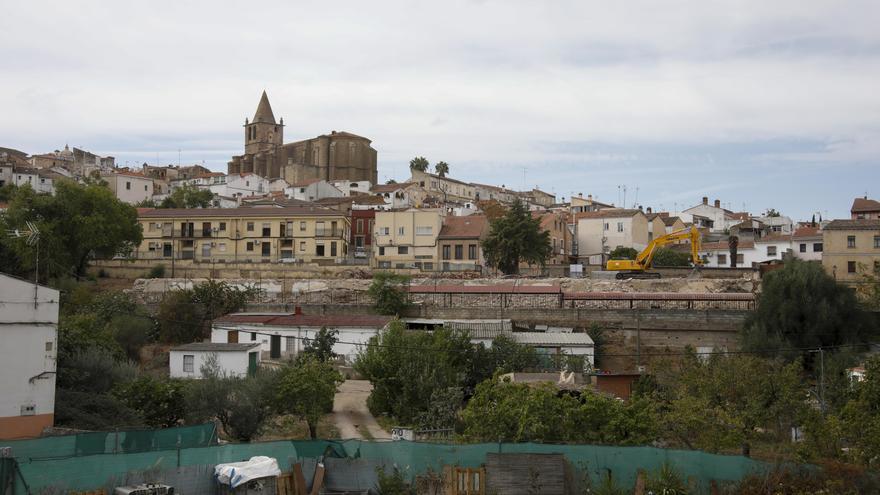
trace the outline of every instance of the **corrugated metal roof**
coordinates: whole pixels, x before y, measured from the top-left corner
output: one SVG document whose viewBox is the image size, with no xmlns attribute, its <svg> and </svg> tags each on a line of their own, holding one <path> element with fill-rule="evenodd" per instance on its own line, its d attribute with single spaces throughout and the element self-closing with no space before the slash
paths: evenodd
<svg viewBox="0 0 880 495">
<path fill-rule="evenodd" d="M 518 342 L 522 344 L 533 345 L 549 345 L 572 346 L 588 346 L 592 347 L 595 344 L 588 334 L 584 333 L 565 333 L 543 332 L 511 332 L 510 335 Z"/>
</svg>

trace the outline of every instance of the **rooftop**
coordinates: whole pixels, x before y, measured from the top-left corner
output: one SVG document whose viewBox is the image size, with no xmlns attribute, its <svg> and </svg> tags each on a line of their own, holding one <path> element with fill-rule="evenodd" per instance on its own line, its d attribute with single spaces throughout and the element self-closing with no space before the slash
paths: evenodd
<svg viewBox="0 0 880 495">
<path fill-rule="evenodd" d="M 880 201 L 878 201 L 865 197 L 863 198 L 855 198 L 853 204 L 851 208 L 851 213 L 864 212 L 869 212 L 880 211 Z"/>
<path fill-rule="evenodd" d="M 219 217 L 223 218 L 236 217 L 284 217 L 307 216 L 339 216 L 343 214 L 339 211 L 322 208 L 315 206 L 285 206 L 274 208 L 242 207 L 234 208 L 156 209 L 139 213 L 139 218 L 196 218 Z"/>
<path fill-rule="evenodd" d="M 250 343 L 224 343 L 198 342 L 176 346 L 169 349 L 172 351 L 191 351 L 214 352 L 244 352 L 258 347 L 262 344 L 258 342 Z"/>
<path fill-rule="evenodd" d="M 880 230 L 880 219 L 868 219 L 846 220 L 839 219 L 837 220 L 833 220 L 825 226 L 824 230 Z"/>
<path fill-rule="evenodd" d="M 701 247 L 701 251 L 729 250 L 729 245 L 727 241 L 723 241 L 719 242 L 712 242 L 702 243 Z M 738 249 L 754 249 L 754 242 L 750 241 L 746 241 L 740 240 L 738 244 Z"/>
<path fill-rule="evenodd" d="M 312 315 L 288 313 L 234 313 L 213 320 L 215 325 L 219 323 L 290 327 L 363 327 L 384 328 L 392 319 L 392 317 L 371 315 Z"/>
<path fill-rule="evenodd" d="M 481 237 L 488 227 L 488 222 L 486 217 L 482 215 L 471 215 L 459 217 L 446 217 L 443 226 L 440 231 L 439 238 L 444 239 L 477 238 Z"/>
<path fill-rule="evenodd" d="M 634 209 L 610 208 L 612 209 L 602 209 L 597 211 L 587 212 L 581 212 L 576 214 L 576 220 L 585 219 L 619 218 L 630 217 L 642 213 L 642 210 Z"/>
<path fill-rule="evenodd" d="M 369 191 L 376 193 L 380 193 L 393 192 L 402 189 L 407 188 L 416 184 L 411 182 L 405 182 L 403 183 L 379 184 L 373 186 Z"/>
</svg>

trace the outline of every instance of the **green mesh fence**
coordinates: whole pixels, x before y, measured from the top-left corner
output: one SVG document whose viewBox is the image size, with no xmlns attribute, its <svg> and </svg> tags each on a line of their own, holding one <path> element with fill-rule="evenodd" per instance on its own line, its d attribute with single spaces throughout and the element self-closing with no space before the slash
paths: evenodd
<svg viewBox="0 0 880 495">
<path fill-rule="evenodd" d="M 739 456 L 714 455 L 696 451 L 671 450 L 646 447 L 620 447 L 587 445 L 511 444 L 449 444 L 406 442 L 318 441 L 281 441 L 245 444 L 230 444 L 118 454 L 101 454 L 58 458 L 18 457 L 18 467 L 32 494 L 50 490 L 57 493 L 56 489 L 80 491 L 111 487 L 129 472 L 160 471 L 186 466 L 200 466 L 245 460 L 258 454 L 277 458 L 283 471 L 290 471 L 293 462 L 325 456 L 353 458 L 390 462 L 403 469 L 410 477 L 430 470 L 440 472 L 445 464 L 466 467 L 478 467 L 485 462 L 487 453 L 559 453 L 564 455 L 579 477 L 585 472 L 595 481 L 609 471 L 624 486 L 633 486 L 637 469 L 655 470 L 668 461 L 686 478 L 695 478 L 704 493 L 708 493 L 709 479 L 722 483 L 737 481 L 750 474 L 765 471 L 769 465 Z M 16 478 L 13 495 L 26 495 L 27 491 L 21 481 Z"/>
<path fill-rule="evenodd" d="M 8 446 L 12 448 L 12 455 L 19 460 L 88 456 L 100 454 L 131 453 L 170 449 L 199 447 L 217 444 L 214 424 L 208 423 L 200 425 L 153 430 L 126 430 L 115 432 L 92 432 L 27 440 L 5 441 L 0 440 L 0 446 Z"/>
</svg>

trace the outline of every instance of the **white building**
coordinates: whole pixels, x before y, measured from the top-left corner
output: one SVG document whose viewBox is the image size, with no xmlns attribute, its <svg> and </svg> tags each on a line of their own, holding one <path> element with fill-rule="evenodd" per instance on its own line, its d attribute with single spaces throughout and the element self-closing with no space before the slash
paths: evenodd
<svg viewBox="0 0 880 495">
<path fill-rule="evenodd" d="M 720 200 L 716 199 L 713 206 L 708 203 L 708 197 L 702 197 L 702 203 L 693 207 L 683 210 L 679 215 L 685 223 L 692 223 L 699 228 L 707 228 L 710 232 L 717 233 L 728 231 L 730 227 L 750 218 L 747 212 L 733 212 L 721 207 Z"/>
<path fill-rule="evenodd" d="M 391 184 L 382 184 L 376 185 L 371 188 L 370 193 L 383 199 L 387 208 L 395 209 L 400 208 L 419 207 L 425 197 L 425 190 L 414 183 L 393 183 Z"/>
<path fill-rule="evenodd" d="M 333 186 L 340 190 L 346 197 L 357 195 L 369 195 L 373 184 L 369 181 L 358 181 L 340 180 L 330 181 Z"/>
<path fill-rule="evenodd" d="M 59 291 L 42 286 L 36 286 L 31 282 L 0 273 L 0 338 L 3 344 L 0 348 L 0 432 L 0 438 L 5 439 L 38 437 L 45 428 L 53 426 L 55 398 L 57 338 L 57 331 L 59 308 Z"/>
<path fill-rule="evenodd" d="M 35 191 L 39 193 L 54 194 L 55 190 L 54 185 L 56 179 L 63 178 L 63 176 L 57 173 L 47 169 L 43 169 L 16 167 L 12 170 L 11 179 L 11 183 L 18 187 L 29 186 Z"/>
<path fill-rule="evenodd" d="M 102 173 L 101 177 L 119 200 L 131 204 L 135 204 L 145 200 L 153 199 L 153 179 L 137 172 L 123 171 L 115 171 Z"/>
<path fill-rule="evenodd" d="M 702 243 L 700 249 L 699 253 L 704 262 L 706 267 L 730 267 L 730 249 L 727 241 L 722 241 L 718 242 L 712 242 Z M 748 241 L 740 240 L 738 244 L 736 268 L 742 267 L 749 268 L 763 260 L 760 256 L 753 241 Z"/>
<path fill-rule="evenodd" d="M 821 261 L 823 250 L 823 235 L 820 226 L 803 226 L 796 229 L 792 236 L 792 251 L 795 257 L 807 261 Z"/>
<path fill-rule="evenodd" d="M 762 262 L 775 260 L 782 261 L 785 256 L 791 255 L 792 247 L 792 242 L 791 235 L 773 234 L 769 234 L 754 241 L 758 263 Z"/>
<path fill-rule="evenodd" d="M 201 342 L 181 345 L 170 349 L 169 364 L 169 374 L 171 378 L 190 378 L 199 379 L 203 378 L 202 368 L 213 360 L 216 365 L 220 376 L 235 377 L 244 377 L 255 374 L 261 360 L 259 343 L 218 343 Z"/>
<path fill-rule="evenodd" d="M 792 234 L 793 230 L 793 222 L 789 217 L 780 215 L 771 217 L 765 216 L 758 217 L 757 220 L 763 224 L 768 233 L 777 234 Z"/>
<path fill-rule="evenodd" d="M 623 209 L 615 208 L 584 212 L 576 214 L 576 226 L 578 249 L 578 257 L 588 261 L 592 264 L 604 264 L 604 259 L 610 252 L 619 247 L 629 247 L 640 251 L 647 247 L 648 241 L 648 220 L 642 211 L 637 209 Z"/>
<path fill-rule="evenodd" d="M 295 356 L 305 348 L 308 339 L 313 339 L 322 327 L 339 331 L 337 337 L 339 341 L 333 348 L 334 353 L 344 357 L 347 362 L 354 362 L 360 349 L 374 336 L 387 327 L 392 319 L 386 316 L 364 315 L 305 315 L 298 311 L 294 313 L 235 313 L 213 320 L 211 340 L 214 343 L 259 343 L 263 356 L 272 359 Z"/>
<path fill-rule="evenodd" d="M 326 198 L 336 198 L 346 196 L 341 191 L 327 181 L 322 179 L 309 179 L 291 185 L 284 190 L 285 196 L 289 198 L 304 201 L 315 201 Z"/>
</svg>

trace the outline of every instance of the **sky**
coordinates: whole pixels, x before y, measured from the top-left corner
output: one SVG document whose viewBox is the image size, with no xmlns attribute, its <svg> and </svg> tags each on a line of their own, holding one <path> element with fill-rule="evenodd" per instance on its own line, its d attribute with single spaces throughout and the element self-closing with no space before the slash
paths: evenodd
<svg viewBox="0 0 880 495">
<path fill-rule="evenodd" d="M 342 130 L 369 137 L 378 151 L 379 180 L 408 178 L 408 161 L 415 156 L 450 163 L 450 175 L 461 180 L 550 191 L 562 201 L 579 192 L 618 205 L 635 205 L 675 211 L 698 204 L 704 195 L 733 210 L 757 213 L 772 207 L 796 219 L 847 217 L 854 196 L 880 197 L 880 1 L 694 1 L 370 1 L 154 1 L 148 2 L 0 0 L 4 19 L 0 33 L 0 145 L 36 154 L 62 148 L 65 144 L 116 157 L 119 165 L 199 163 L 223 172 L 231 155 L 243 153 L 243 119 L 252 117 L 262 91 L 267 90 L 276 117 L 285 118 L 285 143 Z"/>
</svg>

